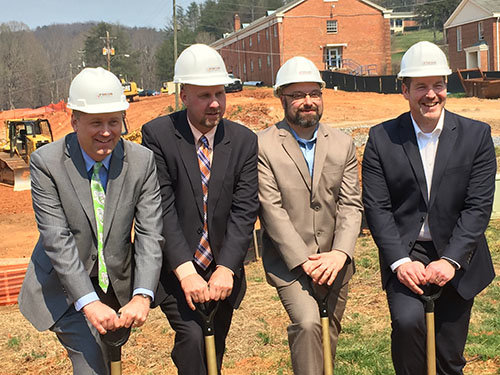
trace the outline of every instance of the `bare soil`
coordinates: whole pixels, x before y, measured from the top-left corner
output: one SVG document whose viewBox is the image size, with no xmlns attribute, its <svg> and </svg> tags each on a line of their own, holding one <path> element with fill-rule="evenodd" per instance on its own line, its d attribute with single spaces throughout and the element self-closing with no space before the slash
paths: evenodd
<svg viewBox="0 0 500 375">
<path fill-rule="evenodd" d="M 249 289 L 241 308 L 235 315 L 230 335 L 225 363 L 225 375 L 260 374 L 289 373 L 285 364 L 289 361 L 286 340 L 287 318 L 273 290 L 265 281 L 260 264 L 256 263 L 250 266 Z M 38 333 L 21 316 L 16 306 L 0 307 L 0 356 L 3 360 L 0 374 L 65 374 L 70 372 L 70 364 L 64 351 L 51 333 Z M 359 93 L 325 90 L 324 97 L 325 106 L 322 122 L 334 127 L 353 128 L 353 133 L 367 131 L 363 128 L 394 117 L 408 110 L 408 105 L 402 95 L 390 94 Z M 134 333 L 124 352 L 124 374 L 171 374 L 175 372 L 170 357 L 173 341 L 173 333 L 161 312 L 155 309 L 146 325 Z M 31 203 L 30 192 L 13 192 L 11 187 L 0 184 L 0 264 L 14 258 L 29 258 L 38 236 Z M 283 118 L 281 104 L 269 88 L 246 88 L 241 92 L 227 95 L 226 117 L 242 123 L 255 130 L 266 128 Z M 474 98 L 449 98 L 446 105 L 448 110 L 491 124 L 493 136 L 500 136 L 500 101 Z M 161 115 L 170 113 L 175 105 L 173 96 L 161 95 L 142 98 L 131 104 L 127 114 L 128 125 L 131 132 L 139 130 L 144 123 Z M 364 310 L 368 313 L 376 313 L 382 327 L 388 327 L 388 313 L 382 291 L 353 280 L 350 305 L 356 304 L 356 311 Z M 69 111 L 46 114 L 52 125 L 55 138 L 60 138 L 71 131 Z M 474 361 L 465 368 L 468 374 L 493 374 L 500 370 L 500 364 L 493 361 Z M 0 122 L 9 117 L 9 112 L 0 112 Z M 282 351 L 281 358 L 275 359 L 276 346 Z M 352 319 L 349 306 L 344 319 Z M 283 368 L 276 368 L 277 361 L 283 363 Z M 258 331 L 263 334 L 255 338 Z"/>
</svg>

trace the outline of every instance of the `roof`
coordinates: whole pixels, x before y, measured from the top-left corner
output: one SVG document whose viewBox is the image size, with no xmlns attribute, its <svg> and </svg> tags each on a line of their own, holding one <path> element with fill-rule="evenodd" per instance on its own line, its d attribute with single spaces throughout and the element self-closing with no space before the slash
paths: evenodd
<svg viewBox="0 0 500 375">
<path fill-rule="evenodd" d="M 493 17 L 500 17 L 500 0 L 462 0 L 455 10 L 444 24 L 445 29 Z"/>
<path fill-rule="evenodd" d="M 256 20 L 237 31 L 232 32 L 227 34 L 222 38 L 211 44 L 212 47 L 216 49 L 228 44 L 232 43 L 231 39 L 239 39 L 253 33 L 259 29 L 281 21 L 281 20 L 285 13 L 302 3 L 309 0 L 295 0 L 277 9 L 271 13 L 268 10 L 268 15 L 260 18 Z M 392 10 L 387 9 L 368 0 L 357 0 L 380 11 L 385 15 L 392 13 Z"/>
</svg>

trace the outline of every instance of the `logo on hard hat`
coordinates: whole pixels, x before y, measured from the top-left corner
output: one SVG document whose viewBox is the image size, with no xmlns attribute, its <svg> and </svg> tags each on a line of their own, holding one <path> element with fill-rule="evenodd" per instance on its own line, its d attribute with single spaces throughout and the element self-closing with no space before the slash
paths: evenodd
<svg viewBox="0 0 500 375">
<path fill-rule="evenodd" d="M 308 70 L 309 71 L 299 71 L 298 74 L 301 75 L 307 75 L 312 74 L 312 71 Z"/>
<path fill-rule="evenodd" d="M 112 92 L 109 92 L 105 93 L 100 93 L 96 96 L 99 98 L 107 96 L 113 96 L 113 93 Z"/>
<path fill-rule="evenodd" d="M 435 61 L 423 61 L 422 64 L 425 65 L 435 65 L 438 63 Z"/>
<path fill-rule="evenodd" d="M 208 72 L 212 72 L 221 70 L 221 67 L 217 66 L 213 67 L 208 67 Z"/>
</svg>

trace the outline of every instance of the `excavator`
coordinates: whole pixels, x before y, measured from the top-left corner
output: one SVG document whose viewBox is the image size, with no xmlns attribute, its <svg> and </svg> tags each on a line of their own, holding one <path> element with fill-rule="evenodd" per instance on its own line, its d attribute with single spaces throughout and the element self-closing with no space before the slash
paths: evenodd
<svg viewBox="0 0 500 375">
<path fill-rule="evenodd" d="M 32 119 L 11 119 L 5 121 L 5 129 L 8 142 L 0 150 L 0 182 L 13 186 L 15 191 L 30 190 L 30 184 L 29 160 L 32 153 L 37 149 L 53 141 L 52 130 L 48 119 L 34 118 Z"/>
</svg>

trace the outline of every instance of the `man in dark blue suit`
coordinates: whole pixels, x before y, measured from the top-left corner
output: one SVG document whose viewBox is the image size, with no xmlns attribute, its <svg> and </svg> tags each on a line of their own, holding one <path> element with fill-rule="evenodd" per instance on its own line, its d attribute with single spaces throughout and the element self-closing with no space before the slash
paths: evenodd
<svg viewBox="0 0 500 375">
<path fill-rule="evenodd" d="M 379 251 L 383 287 L 386 289 L 392 323 L 392 354 L 396 375 L 426 375 L 426 332 L 423 304 L 420 299 L 423 284 L 435 284 L 442 288 L 442 293 L 435 306 L 437 374 L 461 374 L 466 362 L 463 355 L 474 297 L 494 279 L 494 269 L 484 233 L 489 221 L 493 201 L 496 167 L 495 153 L 489 125 L 459 116 L 444 109 L 446 98 L 446 76 L 451 73 L 444 54 L 434 43 L 420 42 L 411 47 L 403 57 L 398 77 L 403 79 L 403 95 L 409 101 L 410 112 L 372 128 L 364 154 L 363 167 L 363 198 L 367 221 Z"/>
</svg>

